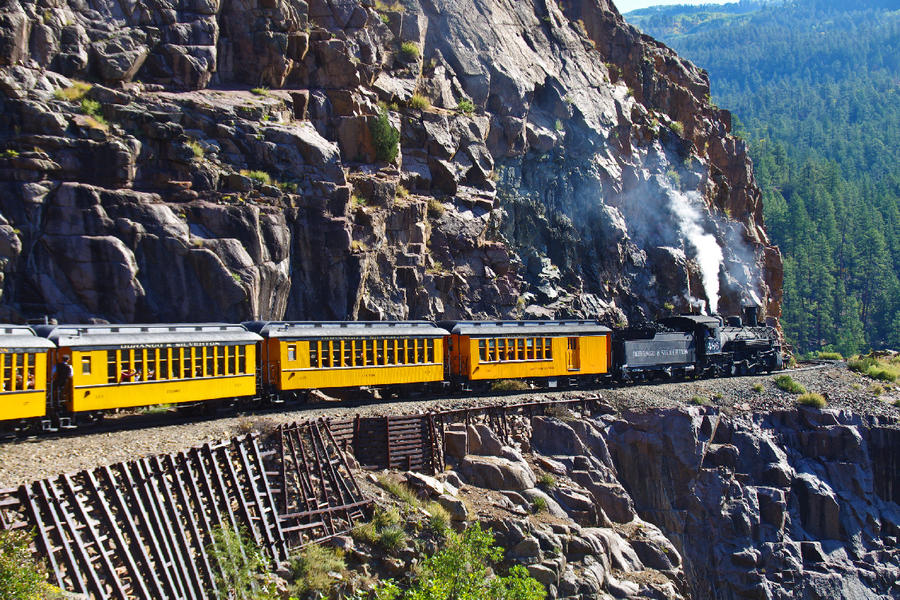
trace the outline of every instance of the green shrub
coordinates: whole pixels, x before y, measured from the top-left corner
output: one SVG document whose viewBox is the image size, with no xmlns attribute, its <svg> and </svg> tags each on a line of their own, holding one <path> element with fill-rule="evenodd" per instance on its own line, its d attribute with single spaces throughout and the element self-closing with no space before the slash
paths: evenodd
<svg viewBox="0 0 900 600">
<path fill-rule="evenodd" d="M 546 512 L 548 509 L 548 504 L 545 498 L 541 496 L 535 496 L 532 501 L 532 512 L 536 514 L 542 512 Z"/>
<path fill-rule="evenodd" d="M 406 8 L 401 2 L 397 1 L 388 4 L 382 0 L 375 0 L 375 7 L 379 13 L 392 12 L 405 13 Z"/>
<path fill-rule="evenodd" d="M 34 560 L 30 547 L 31 541 L 31 534 L 27 531 L 21 529 L 0 531 L 0 598 L 12 600 L 33 600 L 41 597 L 41 591 L 44 587 L 46 576 L 42 564 Z"/>
<path fill-rule="evenodd" d="M 83 113 L 91 116 L 98 117 L 101 109 L 101 105 L 98 101 L 87 98 L 81 100 L 80 105 Z"/>
<path fill-rule="evenodd" d="M 328 593 L 337 581 L 331 573 L 341 574 L 347 570 L 342 550 L 315 544 L 308 545 L 297 555 L 291 558 L 290 563 L 291 577 L 293 581 L 292 592 L 299 596 L 311 592 L 318 592 L 327 597 Z"/>
<path fill-rule="evenodd" d="M 551 473 L 541 472 L 537 479 L 537 483 L 539 487 L 546 489 L 552 489 L 556 487 L 557 483 L 555 478 Z"/>
<path fill-rule="evenodd" d="M 457 112 L 465 114 L 472 114 L 475 110 L 475 105 L 470 99 L 464 98 L 458 102 L 457 109 L 456 107 Z"/>
<path fill-rule="evenodd" d="M 869 387 L 868 391 L 874 395 L 879 396 L 884 393 L 884 389 L 882 385 L 874 384 Z"/>
<path fill-rule="evenodd" d="M 821 394 L 815 393 L 804 393 L 797 398 L 797 402 L 802 405 L 808 406 L 821 409 L 825 407 L 827 403 L 825 399 Z"/>
<path fill-rule="evenodd" d="M 71 86 L 61 89 L 57 89 L 54 93 L 54 97 L 59 100 L 74 102 L 81 101 L 84 96 L 89 92 L 92 87 L 91 84 L 81 81 L 73 80 Z"/>
<path fill-rule="evenodd" d="M 765 388 L 764 387 L 761 383 L 757 383 L 752 386 L 752 390 L 757 393 L 763 393 Z"/>
<path fill-rule="evenodd" d="M 441 537 L 445 536 L 450 527 L 451 519 L 447 510 L 437 502 L 429 502 L 424 508 L 429 514 L 427 526 L 430 531 L 437 536 Z"/>
<path fill-rule="evenodd" d="M 775 377 L 774 382 L 778 388 L 784 391 L 795 394 L 802 394 L 806 393 L 805 387 L 792 379 L 790 375 L 785 374 Z"/>
<path fill-rule="evenodd" d="M 238 600 L 274 600 L 277 596 L 272 582 L 267 577 L 269 563 L 247 534 L 242 531 L 238 532 L 227 526 L 219 526 L 212 531 L 212 540 L 207 547 L 207 553 L 212 559 L 216 589 L 227 590 L 229 599 Z"/>
<path fill-rule="evenodd" d="M 391 163 L 396 159 L 399 152 L 399 147 L 400 131 L 391 125 L 386 110 L 381 110 L 376 118 L 370 122 L 370 130 L 372 134 L 377 158 L 379 160 Z"/>
<path fill-rule="evenodd" d="M 441 218 L 444 214 L 446 210 L 442 202 L 435 198 L 429 197 L 427 203 L 427 208 L 428 216 L 433 219 L 437 219 Z"/>
<path fill-rule="evenodd" d="M 388 477 L 383 476 L 378 478 L 378 484 L 389 493 L 410 508 L 417 508 L 422 504 L 415 492 L 404 483 L 394 481 Z"/>
<path fill-rule="evenodd" d="M 0 153 L 0 158 L 9 159 L 20 157 L 20 153 L 18 151 L 11 149 L 7 149 Z"/>
<path fill-rule="evenodd" d="M 407 198 L 410 194 L 409 190 L 405 186 L 401 185 L 397 185 L 395 189 L 395 198 Z"/>
<path fill-rule="evenodd" d="M 378 536 L 378 545 L 388 552 L 392 552 L 400 549 L 406 543 L 407 537 L 405 530 L 401 525 L 391 525 L 379 531 Z"/>
<path fill-rule="evenodd" d="M 354 527 L 351 531 L 351 535 L 353 539 L 359 542 L 363 542 L 374 545 L 378 539 L 378 533 L 374 523 L 370 522 L 362 523 Z"/>
<path fill-rule="evenodd" d="M 93 128 L 106 130 L 108 127 L 108 123 L 101 113 L 101 104 L 97 101 L 85 98 L 81 100 L 80 105 L 83 113 L 88 117 L 87 121 L 89 126 Z"/>
<path fill-rule="evenodd" d="M 401 44 L 400 49 L 401 54 L 403 58 L 410 61 L 418 59 L 420 55 L 420 51 L 419 46 L 415 43 L 410 41 L 406 41 Z"/>
<path fill-rule="evenodd" d="M 505 380 L 500 380 L 492 382 L 491 387 L 492 391 L 500 392 L 523 391 L 530 389 L 527 383 L 521 380 L 511 379 L 507 379 Z"/>
<path fill-rule="evenodd" d="M 196 159 L 203 159 L 205 152 L 202 146 L 197 140 L 191 140 L 187 142 L 188 146 L 192 151 Z"/>
<path fill-rule="evenodd" d="M 898 399 L 894 401 L 893 405 L 896 407 L 900 408 L 900 399 Z"/>
<path fill-rule="evenodd" d="M 555 123 L 555 127 L 556 131 L 562 131 L 564 127 L 563 123 L 561 120 L 557 119 Z"/>
<path fill-rule="evenodd" d="M 240 174 L 249 178 L 259 184 L 264 185 L 271 185 L 272 181 L 271 176 L 267 172 L 259 170 L 251 170 L 241 169 Z"/>
<path fill-rule="evenodd" d="M 681 137 L 684 133 L 684 124 L 679 121 L 673 121 L 670 125 L 670 129 L 675 133 Z"/>
<path fill-rule="evenodd" d="M 689 402 L 694 405 L 704 406 L 709 404 L 709 400 L 702 396 L 696 395 L 691 398 Z"/>
<path fill-rule="evenodd" d="M 497 576 L 494 566 L 502 557 L 503 549 L 495 545 L 492 531 L 483 531 L 477 522 L 460 535 L 452 531 L 448 532 L 446 543 L 441 550 L 424 560 L 411 581 L 409 590 L 402 596 L 405 600 L 542 600 L 547 596 L 544 587 L 535 579 L 529 575 L 526 568 L 518 565 L 511 568 L 507 576 Z M 391 582 L 384 582 L 375 589 L 374 596 L 377 600 L 393 600 L 400 597 L 400 590 Z"/>
<path fill-rule="evenodd" d="M 296 193 L 298 189 L 298 183 L 294 182 L 276 182 L 277 187 L 278 187 L 285 193 Z"/>
<path fill-rule="evenodd" d="M 430 108 L 431 105 L 429 100 L 424 96 L 417 93 L 413 94 L 408 102 L 408 106 L 413 109 L 424 110 Z"/>
<path fill-rule="evenodd" d="M 724 394 L 720 392 L 715 392 L 717 393 L 713 394 L 713 399 L 719 401 L 724 399 Z"/>
<path fill-rule="evenodd" d="M 830 352 L 823 351 L 816 353 L 816 358 L 824 360 L 843 360 L 843 356 L 838 352 Z"/>
<path fill-rule="evenodd" d="M 258 96 L 267 97 L 270 91 L 267 87 L 255 87 L 250 90 L 251 93 Z"/>
</svg>

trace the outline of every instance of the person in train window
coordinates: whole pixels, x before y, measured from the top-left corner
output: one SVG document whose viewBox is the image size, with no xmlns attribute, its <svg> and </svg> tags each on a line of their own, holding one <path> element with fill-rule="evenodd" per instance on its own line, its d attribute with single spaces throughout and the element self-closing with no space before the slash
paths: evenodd
<svg viewBox="0 0 900 600">
<path fill-rule="evenodd" d="M 35 375 L 31 372 L 28 376 L 27 383 L 27 389 L 35 389 Z"/>
<path fill-rule="evenodd" d="M 120 382 L 130 382 L 134 381 L 138 374 L 137 370 L 131 369 L 124 369 L 121 373 L 120 378 Z"/>
</svg>

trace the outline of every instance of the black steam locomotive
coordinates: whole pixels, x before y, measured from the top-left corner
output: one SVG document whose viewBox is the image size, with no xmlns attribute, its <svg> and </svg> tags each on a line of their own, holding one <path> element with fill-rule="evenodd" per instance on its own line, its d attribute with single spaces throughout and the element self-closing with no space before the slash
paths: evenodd
<svg viewBox="0 0 900 600">
<path fill-rule="evenodd" d="M 683 315 L 667 317 L 646 326 L 618 330 L 613 338 L 613 353 L 614 377 L 621 381 L 694 376 L 707 377 L 753 374 L 783 369 L 783 357 L 780 339 L 775 329 L 758 322 L 758 308 L 754 306 L 744 307 L 743 317 L 735 316 L 724 319 L 716 315 Z"/>
</svg>

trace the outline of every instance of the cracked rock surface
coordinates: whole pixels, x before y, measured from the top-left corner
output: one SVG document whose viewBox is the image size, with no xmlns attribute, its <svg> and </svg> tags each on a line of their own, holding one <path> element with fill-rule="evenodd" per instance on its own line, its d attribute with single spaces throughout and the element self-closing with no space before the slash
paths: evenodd
<svg viewBox="0 0 900 600">
<path fill-rule="evenodd" d="M 593 316 L 614 324 L 654 317 L 665 305 L 685 310 L 693 299 L 708 299 L 695 249 L 671 207 L 673 195 L 690 200 L 694 223 L 723 248 L 717 275 L 721 310 L 728 314 L 756 294 L 772 319 L 780 315 L 781 257 L 765 235 L 759 196 L 744 145 L 730 134 L 730 115 L 709 104 L 706 74 L 626 24 L 608 0 L 412 0 L 380 13 L 369 0 L 205 0 L 120 3 L 107 0 L 3 0 L 0 11 L 0 321 L 47 316 L 64 321 L 179 321 L 265 319 L 335 319 Z M 399 153 L 390 164 L 381 160 L 373 125 L 382 109 L 399 133 Z"/>
</svg>

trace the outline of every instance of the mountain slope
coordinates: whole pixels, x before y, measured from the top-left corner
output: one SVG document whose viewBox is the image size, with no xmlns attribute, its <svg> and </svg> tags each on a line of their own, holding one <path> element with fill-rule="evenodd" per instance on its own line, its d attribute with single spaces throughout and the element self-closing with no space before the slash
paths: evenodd
<svg viewBox="0 0 900 600">
<path fill-rule="evenodd" d="M 846 353 L 873 346 L 900 345 L 900 164 L 896 159 L 900 150 L 900 13 L 893 2 L 860 2 L 849 5 L 835 0 L 816 0 L 769 6 L 747 3 L 717 7 L 663 7 L 630 13 L 628 19 L 650 34 L 658 37 L 710 73 L 713 100 L 735 112 L 749 141 L 763 195 L 767 227 L 785 255 L 785 301 L 783 322 L 787 336 L 802 352 L 832 346 Z"/>
</svg>

